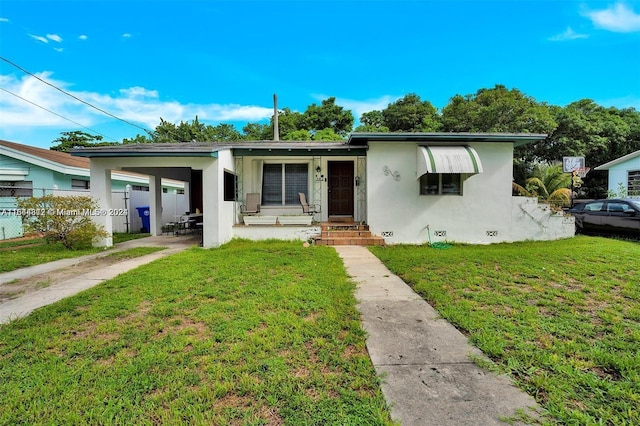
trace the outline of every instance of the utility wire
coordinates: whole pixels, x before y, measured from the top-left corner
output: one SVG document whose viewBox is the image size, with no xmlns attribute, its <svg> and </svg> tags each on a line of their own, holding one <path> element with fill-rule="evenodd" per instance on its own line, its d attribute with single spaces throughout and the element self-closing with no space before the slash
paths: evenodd
<svg viewBox="0 0 640 426">
<path fill-rule="evenodd" d="M 42 109 L 63 119 L 73 123 L 104 137 L 108 139 L 115 139 L 111 137 L 105 135 L 97 131 L 87 127 L 75 121 L 61 115 L 44 107 L 26 99 L 4 88 L 0 87 L 0 91 L 1 90 L 10 94 L 16 97 L 37 107 Z"/>
<path fill-rule="evenodd" d="M 55 89 L 68 96 L 108 116 L 142 130 L 148 134 L 152 132 L 145 128 L 118 117 L 108 112 L 85 101 L 69 93 L 46 81 L 21 67 L 20 66 L 1 56 L 0 55 L 0 59 L 17 68 L 23 72 L 33 77 Z"/>
</svg>

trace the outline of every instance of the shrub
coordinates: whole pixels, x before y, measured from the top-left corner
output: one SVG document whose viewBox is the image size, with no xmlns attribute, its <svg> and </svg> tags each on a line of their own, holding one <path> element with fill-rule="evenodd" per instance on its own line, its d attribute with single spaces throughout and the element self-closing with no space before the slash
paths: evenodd
<svg viewBox="0 0 640 426">
<path fill-rule="evenodd" d="M 96 224 L 91 219 L 91 215 L 98 213 L 98 203 L 89 196 L 61 196 L 48 195 L 41 197 L 31 197 L 18 200 L 17 205 L 18 209 L 22 215 L 22 219 L 25 231 L 42 233 L 48 243 L 60 242 L 67 249 L 80 249 L 90 247 L 99 238 L 108 236 L 104 228 Z"/>
</svg>

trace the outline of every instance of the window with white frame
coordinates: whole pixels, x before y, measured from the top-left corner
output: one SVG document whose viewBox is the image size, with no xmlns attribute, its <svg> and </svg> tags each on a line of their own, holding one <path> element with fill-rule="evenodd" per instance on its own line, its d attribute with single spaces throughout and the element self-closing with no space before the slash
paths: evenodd
<svg viewBox="0 0 640 426">
<path fill-rule="evenodd" d="M 630 196 L 640 196 L 640 170 L 633 171 L 628 171 L 628 179 L 627 194 Z"/>
<path fill-rule="evenodd" d="M 299 200 L 298 193 L 301 192 L 308 196 L 308 163 L 265 163 L 263 167 L 262 192 L 262 200 L 261 204 L 264 206 L 299 205 Z"/>
<path fill-rule="evenodd" d="M 462 195 L 462 175 L 459 173 L 426 173 L 420 177 L 420 195 Z"/>
</svg>

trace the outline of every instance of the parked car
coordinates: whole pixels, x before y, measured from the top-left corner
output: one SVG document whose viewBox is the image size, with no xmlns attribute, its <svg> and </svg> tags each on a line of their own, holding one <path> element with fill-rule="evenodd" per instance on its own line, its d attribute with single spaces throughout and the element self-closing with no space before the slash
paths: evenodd
<svg viewBox="0 0 640 426">
<path fill-rule="evenodd" d="M 634 236 L 640 238 L 640 200 L 636 199 L 602 199 L 578 203 L 566 211 L 575 217 L 576 233 L 587 233 L 608 234 L 625 235 Z"/>
</svg>

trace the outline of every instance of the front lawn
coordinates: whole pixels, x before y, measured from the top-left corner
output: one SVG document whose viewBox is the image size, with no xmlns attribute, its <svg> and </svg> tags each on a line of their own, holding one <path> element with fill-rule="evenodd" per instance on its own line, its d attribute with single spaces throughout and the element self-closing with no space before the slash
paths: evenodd
<svg viewBox="0 0 640 426">
<path fill-rule="evenodd" d="M 29 316 L 0 327 L 0 401 L 0 424 L 190 424 L 223 425 L 312 424 L 371 425 L 392 424 L 365 346 L 351 283 L 337 254 L 330 247 L 302 247 L 302 243 L 234 241 L 216 249 L 204 250 L 195 248 L 147 264 L 76 296 L 38 310 Z"/>
<path fill-rule="evenodd" d="M 500 371 L 507 372 L 547 410 L 551 419 L 560 423 L 580 425 L 595 424 L 627 425 L 640 424 L 640 289 L 640 243 L 592 237 L 578 237 L 551 242 L 531 242 L 482 246 L 455 246 L 447 250 L 413 246 L 376 247 L 371 249 L 392 271 L 400 276 L 439 311 L 441 315 L 466 333 L 474 344 L 492 359 Z"/>
<path fill-rule="evenodd" d="M 0 263 L 0 273 L 5 272 L 9 272 L 21 268 L 63 259 L 80 257 L 89 254 L 97 253 L 107 250 L 106 248 L 92 248 L 76 250 L 67 249 L 60 243 L 55 243 L 47 244 L 44 238 L 37 238 L 28 240 L 10 241 L 0 243 L 0 256 L 3 260 Z M 116 244 L 127 241 L 140 238 L 148 237 L 151 234 L 137 234 L 113 233 L 113 243 Z"/>
</svg>

